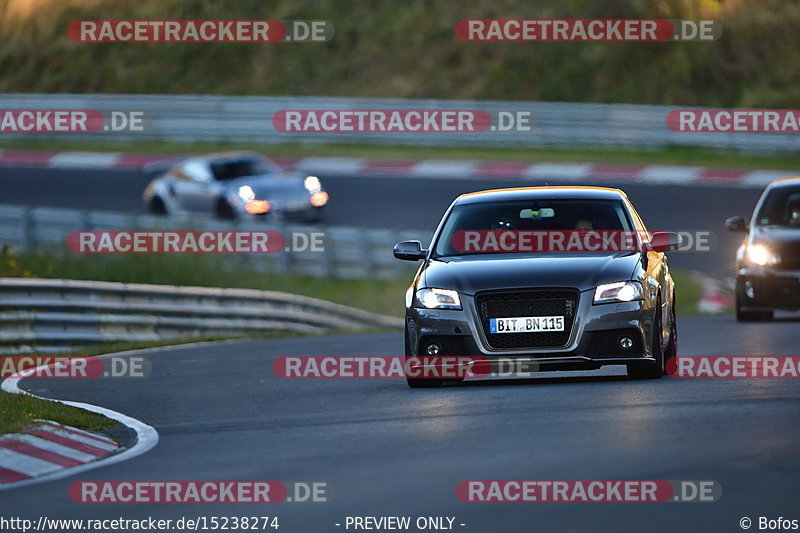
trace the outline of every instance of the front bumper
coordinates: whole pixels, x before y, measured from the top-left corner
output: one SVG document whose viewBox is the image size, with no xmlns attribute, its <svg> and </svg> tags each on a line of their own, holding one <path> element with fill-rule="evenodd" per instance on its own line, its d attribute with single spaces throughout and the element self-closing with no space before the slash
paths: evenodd
<svg viewBox="0 0 800 533">
<path fill-rule="evenodd" d="M 747 311 L 775 309 L 800 310 L 800 270 L 779 270 L 767 268 L 740 268 L 737 273 L 736 291 L 740 309 Z"/>
<path fill-rule="evenodd" d="M 532 371 L 545 370 L 593 369 L 608 364 L 621 364 L 653 360 L 649 342 L 654 314 L 652 309 L 648 309 L 644 301 L 592 305 L 593 291 L 580 292 L 568 341 L 563 346 L 525 347 L 510 349 L 496 349 L 490 345 L 473 296 L 461 295 L 462 310 L 438 310 L 414 308 L 407 309 L 407 327 L 409 355 L 425 355 L 427 347 L 432 341 L 439 345 L 443 355 L 481 356 L 498 365 L 511 360 L 515 365 L 529 366 Z M 616 342 L 623 335 L 634 339 L 634 347 L 624 351 Z"/>
<path fill-rule="evenodd" d="M 286 209 L 278 206 L 265 213 L 252 214 L 247 212 L 243 204 L 236 207 L 237 215 L 243 219 L 297 222 L 318 222 L 322 217 L 325 206 L 317 207 L 309 205 L 303 207 L 291 209 Z"/>
</svg>

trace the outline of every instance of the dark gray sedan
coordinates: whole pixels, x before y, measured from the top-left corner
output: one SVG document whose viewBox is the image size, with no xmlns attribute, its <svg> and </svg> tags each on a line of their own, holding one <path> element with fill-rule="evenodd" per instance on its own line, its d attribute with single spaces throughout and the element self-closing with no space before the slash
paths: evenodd
<svg viewBox="0 0 800 533">
<path fill-rule="evenodd" d="M 424 260 L 406 294 L 405 356 L 414 359 L 445 356 L 476 356 L 495 365 L 510 363 L 518 370 L 529 371 L 596 369 L 607 364 L 625 364 L 631 378 L 660 378 L 665 372 L 665 361 L 677 353 L 677 326 L 675 316 L 675 289 L 664 253 L 681 247 L 681 237 L 673 233 L 649 233 L 625 194 L 621 190 L 592 187 L 532 187 L 478 192 L 459 196 L 445 213 L 426 251 L 418 240 L 397 243 L 393 254 L 400 260 Z M 410 387 L 440 386 L 444 380 L 408 377 Z M 574 240 L 578 247 L 563 246 Z"/>
<path fill-rule="evenodd" d="M 174 162 L 151 165 L 144 171 L 154 177 L 142 196 L 149 211 L 155 214 L 170 214 L 184 212 L 200 212 L 226 219 L 253 217 L 316 222 L 320 220 L 322 211 L 330 198 L 317 177 L 306 173 L 285 171 L 263 156 L 247 152 L 231 152 L 190 158 Z"/>
<path fill-rule="evenodd" d="M 751 224 L 744 216 L 731 217 L 724 222 L 728 230 L 746 233 L 746 238 L 737 251 L 736 264 L 736 316 L 738 321 L 757 321 L 772 320 L 775 310 L 800 311 L 800 177 L 789 177 L 774 181 L 765 189 L 754 211 Z"/>
</svg>

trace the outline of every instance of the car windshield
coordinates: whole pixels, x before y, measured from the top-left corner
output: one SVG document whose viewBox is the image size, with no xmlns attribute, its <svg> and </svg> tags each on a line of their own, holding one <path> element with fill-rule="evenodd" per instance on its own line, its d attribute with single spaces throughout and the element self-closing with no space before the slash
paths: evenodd
<svg viewBox="0 0 800 533">
<path fill-rule="evenodd" d="M 215 180 L 219 181 L 223 181 L 275 172 L 279 170 L 273 163 L 266 159 L 260 158 L 248 157 L 215 161 L 210 164 Z"/>
<path fill-rule="evenodd" d="M 757 225 L 771 225 L 800 228 L 800 186 L 798 187 L 780 187 L 772 189 L 768 194 L 761 207 L 756 218 Z"/>
<path fill-rule="evenodd" d="M 434 248 L 434 257 L 442 257 L 460 255 L 472 255 L 486 251 L 466 252 L 458 245 L 459 233 L 466 231 L 491 231 L 495 230 L 530 231 L 630 231 L 634 229 L 622 202 L 617 200 L 597 200 L 575 199 L 553 200 L 536 200 L 510 201 L 459 205 L 453 208 L 445 223 Z"/>
</svg>

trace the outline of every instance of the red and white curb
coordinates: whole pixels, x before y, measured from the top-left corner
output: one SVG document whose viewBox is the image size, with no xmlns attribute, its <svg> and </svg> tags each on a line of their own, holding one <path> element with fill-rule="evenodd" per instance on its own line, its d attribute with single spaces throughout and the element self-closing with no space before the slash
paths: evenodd
<svg viewBox="0 0 800 533">
<path fill-rule="evenodd" d="M 0 436 L 0 491 L 25 485 L 63 478 L 97 468 L 128 460 L 145 453 L 157 445 L 160 436 L 154 428 L 136 419 L 109 409 L 85 403 L 43 398 L 49 401 L 53 401 L 102 415 L 130 428 L 137 436 L 130 447 L 122 448 L 112 440 L 100 435 L 44 421 L 18 434 Z M 0 382 L 0 390 L 13 394 L 31 394 L 18 387 L 22 377 L 12 376 Z M 134 355 L 160 349 L 146 349 L 114 353 L 115 357 Z"/>
<path fill-rule="evenodd" d="M 281 158 L 273 158 L 281 167 L 340 177 L 398 177 L 432 179 L 502 179 L 541 183 L 604 183 L 687 186 L 713 186 L 749 188 L 763 188 L 777 178 L 800 174 L 793 171 L 717 169 L 693 166 L 596 164 L 590 163 L 531 163 L 511 161 L 467 160 L 381 160 L 361 158 L 333 157 Z M 70 151 L 46 152 L 23 150 L 0 150 L 0 166 L 27 166 L 70 169 L 139 169 L 149 163 L 172 159 L 182 156 L 165 155 Z"/>
<path fill-rule="evenodd" d="M 19 433 L 0 436 L 0 485 L 34 478 L 46 474 L 86 464 L 120 451 L 120 446 L 110 438 L 104 436 L 48 421 L 38 420 Z"/>
<path fill-rule="evenodd" d="M 701 285 L 702 291 L 702 295 L 698 305 L 698 310 L 702 313 L 714 314 L 726 312 L 735 306 L 734 289 L 734 280 L 729 278 L 716 278 L 697 272 L 692 272 L 692 278 Z"/>
</svg>

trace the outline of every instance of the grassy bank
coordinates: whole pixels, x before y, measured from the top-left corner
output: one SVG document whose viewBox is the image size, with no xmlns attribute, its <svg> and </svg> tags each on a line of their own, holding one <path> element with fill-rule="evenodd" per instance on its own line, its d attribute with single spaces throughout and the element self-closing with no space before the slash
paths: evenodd
<svg viewBox="0 0 800 533">
<path fill-rule="evenodd" d="M 11 394 L 0 391 L 0 434 L 19 431 L 36 419 L 48 420 L 87 430 L 102 431 L 119 426 L 117 422 L 101 415 L 56 402 L 41 399 L 21 394 Z"/>
<path fill-rule="evenodd" d="M 135 2 L 106 2 L 99 0 L 0 0 L 0 71 L 14 73 L 0 77 L 1 92 L 47 92 L 174 93 L 306 95 L 609 102 L 752 107 L 796 108 L 800 45 L 800 4 L 792 0 L 729 1 L 715 0 L 616 0 L 543 0 L 533 3 L 522 0 L 477 0 L 473 2 L 410 0 L 404 2 L 311 0 L 213 2 L 206 0 L 139 0 Z M 467 18 L 677 18 L 718 20 L 724 30 L 720 39 L 713 42 L 664 43 L 578 42 L 463 42 L 454 34 L 457 21 Z M 336 28 L 332 41 L 325 43 L 80 43 L 69 40 L 66 29 L 70 21 L 81 19 L 244 19 L 327 20 Z"/>
</svg>

